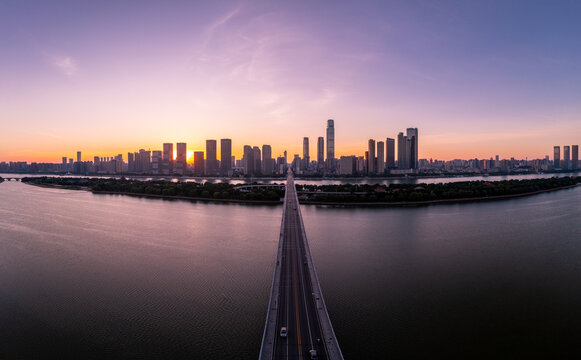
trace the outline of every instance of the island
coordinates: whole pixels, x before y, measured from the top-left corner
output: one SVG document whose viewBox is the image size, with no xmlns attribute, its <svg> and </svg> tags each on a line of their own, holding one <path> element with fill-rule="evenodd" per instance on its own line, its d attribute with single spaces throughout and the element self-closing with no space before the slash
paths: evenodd
<svg viewBox="0 0 581 360">
<path fill-rule="evenodd" d="M 342 206 L 414 206 L 453 202 L 486 201 L 533 195 L 545 192 L 576 187 L 581 181 L 581 176 L 518 180 L 486 181 L 470 181 L 429 184 L 425 183 L 409 184 L 351 184 L 329 185 L 295 184 L 300 204 L 308 204 Z M 259 204 L 281 204 L 284 196 L 284 184 L 262 184 L 258 183 L 234 185 L 228 183 L 194 182 L 180 182 L 164 180 L 140 180 L 121 178 L 39 177 L 24 177 L 21 181 L 28 184 L 48 187 L 90 191 L 96 194 L 113 194 L 161 198 Z"/>
</svg>

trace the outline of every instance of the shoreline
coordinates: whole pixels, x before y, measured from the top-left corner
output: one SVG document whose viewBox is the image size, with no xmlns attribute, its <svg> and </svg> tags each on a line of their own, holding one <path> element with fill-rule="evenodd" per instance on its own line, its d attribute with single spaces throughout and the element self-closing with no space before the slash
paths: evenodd
<svg viewBox="0 0 581 360">
<path fill-rule="evenodd" d="M 320 205 L 338 207 L 414 207 L 452 203 L 456 203 L 479 202 L 501 200 L 529 196 L 555 191 L 574 188 L 581 185 L 577 184 L 531 192 L 516 194 L 499 195 L 495 196 L 448 199 L 431 200 L 411 202 L 331 202 L 327 201 L 323 202 L 299 200 L 300 205 Z M 281 201 L 259 200 L 221 199 L 166 195 L 148 194 L 143 194 L 122 192 L 100 191 L 94 191 L 89 188 L 44 184 L 26 183 L 30 185 L 48 188 L 71 190 L 78 190 L 87 191 L 97 195 L 119 195 L 174 200 L 181 200 L 223 203 L 227 204 L 230 203 L 254 205 L 282 205 Z"/>
<path fill-rule="evenodd" d="M 574 188 L 581 185 L 577 184 L 575 185 L 571 185 L 525 193 L 501 195 L 482 197 L 431 200 L 412 202 L 328 202 L 304 201 L 299 203 L 306 205 L 320 205 L 342 207 L 407 207 L 424 206 L 438 204 L 454 203 L 473 202 L 479 202 L 501 200 L 535 195 L 555 191 Z"/>
</svg>

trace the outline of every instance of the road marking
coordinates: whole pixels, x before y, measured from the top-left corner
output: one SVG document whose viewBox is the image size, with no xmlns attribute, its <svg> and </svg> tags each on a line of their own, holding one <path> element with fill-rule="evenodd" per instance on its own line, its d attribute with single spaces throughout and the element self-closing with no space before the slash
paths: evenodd
<svg viewBox="0 0 581 360">
<path fill-rule="evenodd" d="M 293 283 L 295 299 L 295 315 L 297 327 L 298 345 L 299 359 L 303 360 L 302 359 L 302 347 L 300 329 L 299 311 L 298 292 L 297 287 L 296 264 L 296 261 L 292 261 L 293 265 Z M 291 233 L 292 245 L 292 249 L 291 253 L 293 254 L 295 259 L 296 259 L 296 255 L 295 240 L 294 233 Z"/>
</svg>

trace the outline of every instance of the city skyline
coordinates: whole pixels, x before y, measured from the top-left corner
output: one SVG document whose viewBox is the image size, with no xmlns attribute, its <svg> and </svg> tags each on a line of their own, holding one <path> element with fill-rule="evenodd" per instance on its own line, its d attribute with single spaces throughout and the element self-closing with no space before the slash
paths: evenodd
<svg viewBox="0 0 581 360">
<path fill-rule="evenodd" d="M 329 118 L 337 121 L 335 158 L 358 153 L 363 139 L 397 135 L 394 129 L 422 128 L 422 147 L 419 156 L 450 160 L 456 158 L 483 158 L 497 153 L 504 157 L 543 158 L 553 144 L 576 144 L 581 130 L 581 70 L 581 48 L 577 40 L 581 34 L 577 22 L 581 4 L 574 2 L 544 3 L 524 1 L 468 3 L 394 2 L 335 2 L 274 4 L 266 2 L 183 3 L 170 7 L 154 3 L 117 3 L 114 11 L 106 4 L 46 3 L 48 2 L 2 3 L 0 10 L 0 42 L 6 51 L 0 61 L 2 134 L 0 138 L 1 161 L 57 161 L 63 153 L 82 148 L 87 155 L 125 153 L 141 148 L 157 149 L 161 141 L 189 143 L 192 149 L 205 149 L 205 139 L 234 138 L 236 144 L 277 144 L 272 156 L 285 149 L 292 154 L 301 153 L 301 138 L 325 136 L 319 122 Z M 233 146 L 233 156 L 241 156 L 241 146 Z"/>
</svg>

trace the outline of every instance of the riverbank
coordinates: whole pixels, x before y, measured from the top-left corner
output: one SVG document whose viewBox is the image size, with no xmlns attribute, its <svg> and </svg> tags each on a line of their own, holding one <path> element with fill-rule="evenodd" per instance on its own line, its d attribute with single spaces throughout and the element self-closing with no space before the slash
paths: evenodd
<svg viewBox="0 0 581 360">
<path fill-rule="evenodd" d="M 95 191 L 88 187 L 70 186 L 51 184 L 41 184 L 28 182 L 25 184 L 46 188 L 69 190 L 86 191 L 99 195 L 120 195 L 136 197 L 161 199 L 170 200 L 179 200 L 198 201 L 214 203 L 230 203 L 256 205 L 281 205 L 282 201 L 258 200 L 223 199 L 204 198 L 198 197 L 179 196 L 133 193 L 125 192 L 103 191 Z"/>
<path fill-rule="evenodd" d="M 309 205 L 321 205 L 339 207 L 403 207 L 424 206 L 438 204 L 454 203 L 475 202 L 491 201 L 522 197 L 530 196 L 555 191 L 574 188 L 581 185 L 577 184 L 578 185 L 572 185 L 549 189 L 525 193 L 482 197 L 463 198 L 451 199 L 445 199 L 421 201 L 395 202 L 341 202 L 343 203 L 333 202 L 309 201 L 308 200 L 300 201 L 300 204 Z"/>
</svg>

